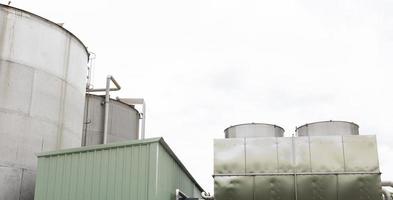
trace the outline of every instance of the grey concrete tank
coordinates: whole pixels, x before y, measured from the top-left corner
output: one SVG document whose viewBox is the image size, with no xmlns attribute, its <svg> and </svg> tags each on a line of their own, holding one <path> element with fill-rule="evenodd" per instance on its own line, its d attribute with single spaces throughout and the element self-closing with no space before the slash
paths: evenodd
<svg viewBox="0 0 393 200">
<path fill-rule="evenodd" d="M 317 122 L 306 124 L 301 126 L 296 129 L 296 132 L 298 136 L 319 136 L 340 135 L 359 135 L 359 126 L 356 124 L 352 122 L 340 121 L 320 121 L 322 122 Z"/>
<path fill-rule="evenodd" d="M 226 139 L 227 138 L 239 138 L 258 137 L 283 137 L 283 135 L 285 131 L 282 127 L 276 125 L 261 123 L 245 123 L 247 124 L 242 124 L 231 126 L 224 130 Z"/>
<path fill-rule="evenodd" d="M 122 141 L 138 139 L 140 113 L 132 106 L 119 101 L 111 99 L 109 107 L 109 116 L 108 143 L 118 142 Z M 105 105 L 104 107 L 105 96 L 100 96 L 89 94 L 86 97 L 83 138 L 82 142 L 82 146 L 86 146 L 99 144 L 103 144 L 104 125 L 104 121 Z"/>
<path fill-rule="evenodd" d="M 35 153 L 45 151 L 80 146 L 81 141 L 86 79 L 86 66 L 88 59 L 88 52 L 80 40 L 67 30 L 48 20 L 26 11 L 0 4 L 0 200 L 33 200 L 37 160 Z"/>
</svg>

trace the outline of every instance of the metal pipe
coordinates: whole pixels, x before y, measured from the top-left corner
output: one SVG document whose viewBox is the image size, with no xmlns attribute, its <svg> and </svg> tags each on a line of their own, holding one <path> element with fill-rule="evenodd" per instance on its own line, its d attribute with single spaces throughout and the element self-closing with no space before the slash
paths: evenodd
<svg viewBox="0 0 393 200">
<path fill-rule="evenodd" d="M 87 92 L 101 92 L 105 91 L 105 99 L 104 103 L 105 107 L 104 116 L 104 127 L 103 144 L 107 144 L 107 140 L 109 127 L 108 128 L 109 116 L 109 111 L 110 95 L 110 91 L 117 91 L 121 89 L 121 87 L 118 83 L 114 78 L 113 76 L 109 75 L 108 74 L 106 81 L 106 86 L 105 88 L 93 89 L 87 88 Z M 116 86 L 115 88 L 111 88 L 111 81 Z"/>
<path fill-rule="evenodd" d="M 141 139 L 145 139 L 145 129 L 146 113 L 146 104 L 144 100 L 143 101 L 143 106 L 142 110 L 143 112 L 141 130 Z"/>
<path fill-rule="evenodd" d="M 142 98 L 118 98 L 118 100 L 124 103 L 132 105 L 141 104 L 142 106 L 142 111 L 141 120 L 142 118 L 141 124 L 140 135 L 140 139 L 145 139 L 145 131 L 146 113 L 146 103 L 144 99 Z"/>
<path fill-rule="evenodd" d="M 387 189 L 383 188 L 382 187 L 382 191 L 384 198 L 384 200 L 392 200 L 392 198 L 391 194 Z"/>
<path fill-rule="evenodd" d="M 107 144 L 108 130 L 109 112 L 110 94 L 110 82 L 112 78 L 113 77 L 109 76 L 107 78 L 106 85 L 105 102 L 105 106 L 104 123 L 104 131 L 103 140 L 103 144 Z"/>
<path fill-rule="evenodd" d="M 202 198 L 206 200 L 214 200 L 214 196 L 212 195 L 208 192 L 205 192 L 205 191 L 201 193 Z"/>
<path fill-rule="evenodd" d="M 92 88 L 93 89 L 87 89 L 87 92 L 106 92 L 109 88 L 109 91 L 117 91 L 121 89 L 121 87 L 118 83 L 114 78 L 113 76 L 109 75 L 107 77 L 107 84 L 105 88 L 100 88 L 96 89 Z M 110 81 L 112 81 L 116 87 L 114 88 L 110 88 Z M 109 87 L 108 84 L 108 80 L 109 82 Z"/>
<path fill-rule="evenodd" d="M 384 197 L 385 200 L 393 200 L 392 196 L 390 191 L 385 188 L 382 188 L 382 190 Z M 392 187 L 393 189 L 393 182 L 391 181 L 382 181 L 381 184 L 382 187 Z"/>
</svg>

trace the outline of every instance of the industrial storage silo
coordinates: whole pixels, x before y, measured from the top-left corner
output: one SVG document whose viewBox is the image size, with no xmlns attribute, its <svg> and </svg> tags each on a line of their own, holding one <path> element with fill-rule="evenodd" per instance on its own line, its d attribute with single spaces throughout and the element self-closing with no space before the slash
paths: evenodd
<svg viewBox="0 0 393 200">
<path fill-rule="evenodd" d="M 78 38 L 68 31 L 55 23 L 26 11 L 0 4 L 0 200 L 18 199 L 23 200 L 33 200 L 37 158 L 34 153 L 45 151 L 80 146 L 81 142 L 83 114 L 85 94 L 86 66 L 88 59 L 88 53 L 86 48 Z"/>
<path fill-rule="evenodd" d="M 139 139 L 139 122 L 141 117 L 139 112 L 134 107 L 134 106 L 121 101 L 120 100 L 110 99 L 108 108 L 109 110 L 108 117 L 109 119 L 107 124 L 108 128 L 107 143 L 111 143 L 116 142 Z M 82 146 L 96 145 L 104 143 L 104 134 L 105 124 L 104 120 L 105 116 L 105 95 L 99 95 L 87 94 L 86 97 L 83 132 L 82 142 Z"/>
</svg>

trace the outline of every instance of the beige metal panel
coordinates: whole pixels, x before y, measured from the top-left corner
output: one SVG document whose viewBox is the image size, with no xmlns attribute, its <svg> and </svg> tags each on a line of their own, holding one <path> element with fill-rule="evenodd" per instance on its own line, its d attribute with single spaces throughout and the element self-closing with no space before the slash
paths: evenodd
<svg viewBox="0 0 393 200">
<path fill-rule="evenodd" d="M 277 147 L 278 153 L 278 172 L 283 173 L 290 173 L 294 171 L 294 159 L 293 148 L 294 150 L 293 143 L 293 138 L 289 138 L 281 137 L 282 138 L 277 138 L 277 142 L 278 148 Z"/>
<path fill-rule="evenodd" d="M 345 165 L 346 171 L 355 172 L 379 172 L 379 165 L 377 147 L 376 136 L 343 136 L 344 151 L 345 159 Z"/>
<path fill-rule="evenodd" d="M 245 142 L 244 138 L 234 138 L 230 139 L 214 139 L 214 173 L 217 174 L 245 173 Z"/>
<path fill-rule="evenodd" d="M 381 189 L 380 185 L 381 181 L 380 179 L 380 175 L 338 175 L 339 193 L 339 200 L 377 200 L 381 199 Z"/>
<path fill-rule="evenodd" d="M 314 136 L 310 138 L 310 144 L 311 162 L 312 172 L 344 172 L 344 162 L 343 153 L 342 136 Z"/>
<path fill-rule="evenodd" d="M 218 200 L 253 200 L 254 192 L 254 178 L 251 176 L 221 176 L 219 177 L 215 177 L 215 199 Z"/>
<path fill-rule="evenodd" d="M 295 163 L 296 171 L 299 172 L 310 172 L 311 170 L 310 158 L 309 139 L 308 137 L 298 137 L 294 138 L 294 144 L 295 148 L 294 152 L 295 158 Z"/>
<path fill-rule="evenodd" d="M 267 173 L 278 172 L 278 162 L 277 145 L 277 141 L 275 137 L 267 137 L 265 138 L 246 138 L 246 173 Z"/>
<path fill-rule="evenodd" d="M 298 200 L 337 200 L 337 176 L 335 175 L 303 175 L 301 176 L 297 176 L 297 187 L 298 191 L 297 192 Z M 354 199 L 346 199 L 349 200 L 356 200 Z"/>
<path fill-rule="evenodd" d="M 254 194 L 255 192 L 254 200 L 293 200 L 295 199 L 294 182 L 294 176 L 257 176 L 255 177 Z"/>
</svg>

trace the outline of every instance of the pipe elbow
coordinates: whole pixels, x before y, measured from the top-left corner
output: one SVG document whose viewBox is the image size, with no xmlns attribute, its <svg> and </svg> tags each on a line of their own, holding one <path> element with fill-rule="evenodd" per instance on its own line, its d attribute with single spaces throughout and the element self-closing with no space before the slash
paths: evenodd
<svg viewBox="0 0 393 200">
<path fill-rule="evenodd" d="M 201 195 L 203 199 L 208 200 L 214 200 L 214 196 L 210 195 L 210 193 L 206 192 L 202 192 Z"/>
</svg>

